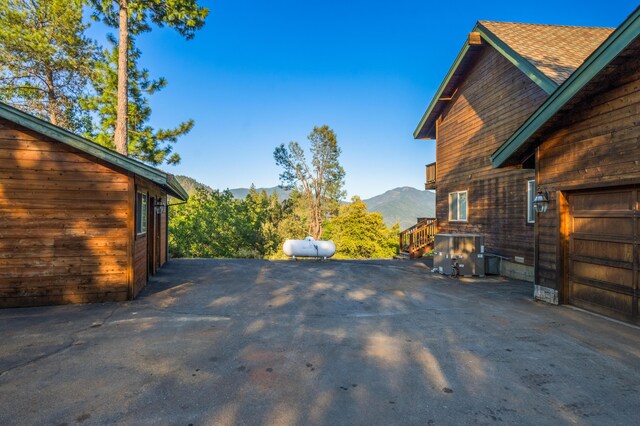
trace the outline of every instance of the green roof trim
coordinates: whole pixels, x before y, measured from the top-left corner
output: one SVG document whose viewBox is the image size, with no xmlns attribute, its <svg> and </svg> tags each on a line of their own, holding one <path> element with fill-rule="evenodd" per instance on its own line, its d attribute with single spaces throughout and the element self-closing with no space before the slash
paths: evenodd
<svg viewBox="0 0 640 426">
<path fill-rule="evenodd" d="M 503 145 L 491 155 L 492 164 L 496 168 L 505 165 L 511 158 L 536 132 L 615 58 L 640 34 L 640 7 L 638 7 L 585 61 L 524 123 Z"/>
<path fill-rule="evenodd" d="M 5 104 L 0 101 L 0 117 L 10 121 L 88 154 L 147 179 L 159 185 L 165 189 L 172 195 L 184 201 L 188 200 L 188 195 L 173 176 L 167 173 L 126 156 L 122 155 L 62 128 Z"/>
<path fill-rule="evenodd" d="M 465 43 L 438 89 L 426 111 L 423 115 L 418 125 L 412 134 L 416 140 L 420 131 L 425 124 L 429 116 L 435 107 L 448 83 L 459 66 L 470 47 L 469 43 L 465 41 Z"/>
<path fill-rule="evenodd" d="M 488 29 L 478 22 L 471 32 L 478 32 L 482 38 L 484 40 L 532 80 L 536 84 L 549 94 L 553 93 L 557 89 L 557 84 L 527 60 L 510 47 Z M 418 139 L 421 130 L 426 125 L 430 115 L 438 103 L 443 92 L 460 65 L 468 51 L 470 46 L 467 40 L 444 79 L 413 133 L 414 139 Z"/>
<path fill-rule="evenodd" d="M 177 198 L 181 199 L 183 201 L 188 201 L 189 196 L 185 189 L 183 188 L 175 177 L 175 176 L 168 174 L 167 177 L 167 181 L 168 187 L 174 191 L 173 195 Z"/>
<path fill-rule="evenodd" d="M 519 54 L 500 39 L 480 23 L 477 24 L 473 31 L 479 32 L 484 40 L 485 40 L 540 87 L 548 94 L 554 93 L 558 85 L 530 62 Z"/>
</svg>

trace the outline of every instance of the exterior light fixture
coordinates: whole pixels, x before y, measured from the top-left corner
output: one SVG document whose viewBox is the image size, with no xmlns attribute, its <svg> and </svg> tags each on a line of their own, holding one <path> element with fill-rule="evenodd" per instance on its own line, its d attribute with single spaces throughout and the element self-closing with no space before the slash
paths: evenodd
<svg viewBox="0 0 640 426">
<path fill-rule="evenodd" d="M 156 209 L 156 213 L 161 215 L 164 209 L 165 205 L 164 205 L 162 200 L 159 201 L 161 202 L 159 202 L 154 205 Z"/>
<path fill-rule="evenodd" d="M 538 191 L 536 196 L 533 201 L 533 205 L 537 213 L 544 213 L 548 210 L 549 200 L 549 196 L 547 191 Z"/>
</svg>

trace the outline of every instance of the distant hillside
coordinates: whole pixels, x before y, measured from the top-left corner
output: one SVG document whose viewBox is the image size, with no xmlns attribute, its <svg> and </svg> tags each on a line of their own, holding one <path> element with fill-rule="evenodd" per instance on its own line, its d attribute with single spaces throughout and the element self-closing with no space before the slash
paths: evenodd
<svg viewBox="0 0 640 426">
<path fill-rule="evenodd" d="M 279 202 L 289 198 L 290 191 L 288 191 L 276 186 L 277 187 L 265 188 L 255 188 L 259 192 L 266 191 L 267 195 L 272 195 L 275 191 L 278 195 Z M 249 192 L 249 188 L 235 188 L 230 190 L 236 199 L 245 199 Z"/>
<path fill-rule="evenodd" d="M 398 221 L 402 230 L 415 224 L 418 217 L 435 217 L 435 193 L 430 191 L 424 191 L 409 187 L 400 187 L 387 191 L 382 194 L 369 199 L 363 200 L 367 205 L 370 212 L 378 212 L 382 214 L 385 222 L 389 227 Z"/>
<path fill-rule="evenodd" d="M 201 183 L 190 177 L 181 175 L 177 175 L 176 178 L 181 185 L 190 196 L 194 194 L 198 188 L 202 188 L 209 191 L 213 191 L 213 188 L 205 184 Z M 283 201 L 289 197 L 290 191 L 287 191 L 279 187 L 273 187 L 269 188 L 255 188 L 259 192 L 266 191 L 270 195 L 277 191 L 279 201 Z M 230 190 L 234 197 L 238 199 L 245 199 L 249 192 L 249 188 L 236 188 Z"/>
<path fill-rule="evenodd" d="M 201 183 L 192 178 L 187 176 L 177 175 L 175 177 L 188 194 L 190 197 L 195 193 L 197 189 L 201 188 L 205 189 L 209 191 L 213 191 L 213 189 L 207 185 Z"/>
<path fill-rule="evenodd" d="M 410 187 L 399 187 L 365 200 L 369 211 L 382 213 L 385 222 L 389 227 L 398 222 L 402 230 L 415 224 L 418 217 L 435 217 L 435 193 L 428 191 L 423 191 Z M 192 178 L 180 175 L 175 177 L 191 197 L 199 187 L 210 191 L 214 190 L 209 186 L 201 183 Z M 279 187 L 271 187 L 269 188 L 255 188 L 260 192 L 264 190 L 269 194 L 276 192 L 280 201 L 289 198 L 290 191 L 286 191 Z M 249 188 L 235 188 L 230 190 L 236 199 L 244 199 L 249 192 Z"/>
</svg>

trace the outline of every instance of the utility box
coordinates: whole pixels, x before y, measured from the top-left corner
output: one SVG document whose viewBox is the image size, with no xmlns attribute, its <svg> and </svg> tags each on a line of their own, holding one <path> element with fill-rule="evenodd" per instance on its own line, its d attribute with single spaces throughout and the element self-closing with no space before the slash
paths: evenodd
<svg viewBox="0 0 640 426">
<path fill-rule="evenodd" d="M 492 254 L 486 253 L 484 254 L 485 262 L 485 274 L 490 275 L 500 275 L 500 267 L 501 259 L 499 256 Z"/>
<path fill-rule="evenodd" d="M 452 275 L 454 262 L 457 266 L 460 276 L 474 276 L 485 277 L 484 243 L 482 235 L 473 234 L 436 234 L 434 237 L 434 267 L 439 272 L 446 275 Z"/>
</svg>

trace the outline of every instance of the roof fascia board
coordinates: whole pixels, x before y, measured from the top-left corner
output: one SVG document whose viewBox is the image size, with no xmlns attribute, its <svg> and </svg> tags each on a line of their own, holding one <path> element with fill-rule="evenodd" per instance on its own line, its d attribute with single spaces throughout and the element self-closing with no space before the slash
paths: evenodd
<svg viewBox="0 0 640 426">
<path fill-rule="evenodd" d="M 156 183 L 163 184 L 167 182 L 167 174 L 159 170 L 145 164 L 124 156 L 118 154 L 106 148 L 59 127 L 5 104 L 0 102 L 0 116 L 19 125 L 42 134 L 98 158 L 148 179 Z"/>
<path fill-rule="evenodd" d="M 418 139 L 419 134 L 426 121 L 438 102 L 444 90 L 466 54 L 470 46 L 467 40 L 455 60 L 441 84 L 438 89 L 426 111 L 423 115 L 417 127 L 413 133 L 414 139 Z"/>
<path fill-rule="evenodd" d="M 471 32 L 478 32 L 485 41 L 519 69 L 548 94 L 553 93 L 558 87 L 556 83 L 539 70 L 532 64 L 511 48 L 488 29 L 478 22 Z M 430 104 L 413 133 L 414 139 L 418 139 L 419 134 L 426 122 L 429 116 L 439 101 L 442 93 L 465 56 L 470 46 L 467 40 L 438 89 Z"/>
<path fill-rule="evenodd" d="M 611 35 L 544 103 L 538 108 L 512 136 L 490 156 L 494 168 L 504 165 L 520 147 L 587 84 L 601 71 L 627 46 L 640 34 L 640 6 Z"/>
<path fill-rule="evenodd" d="M 174 196 L 186 202 L 189 198 L 188 194 L 173 175 L 167 174 L 167 185 L 172 191 Z"/>
<path fill-rule="evenodd" d="M 558 85 L 533 65 L 505 43 L 489 30 L 480 23 L 477 24 L 473 31 L 479 32 L 486 41 L 506 58 L 548 94 L 554 93 Z"/>
</svg>

